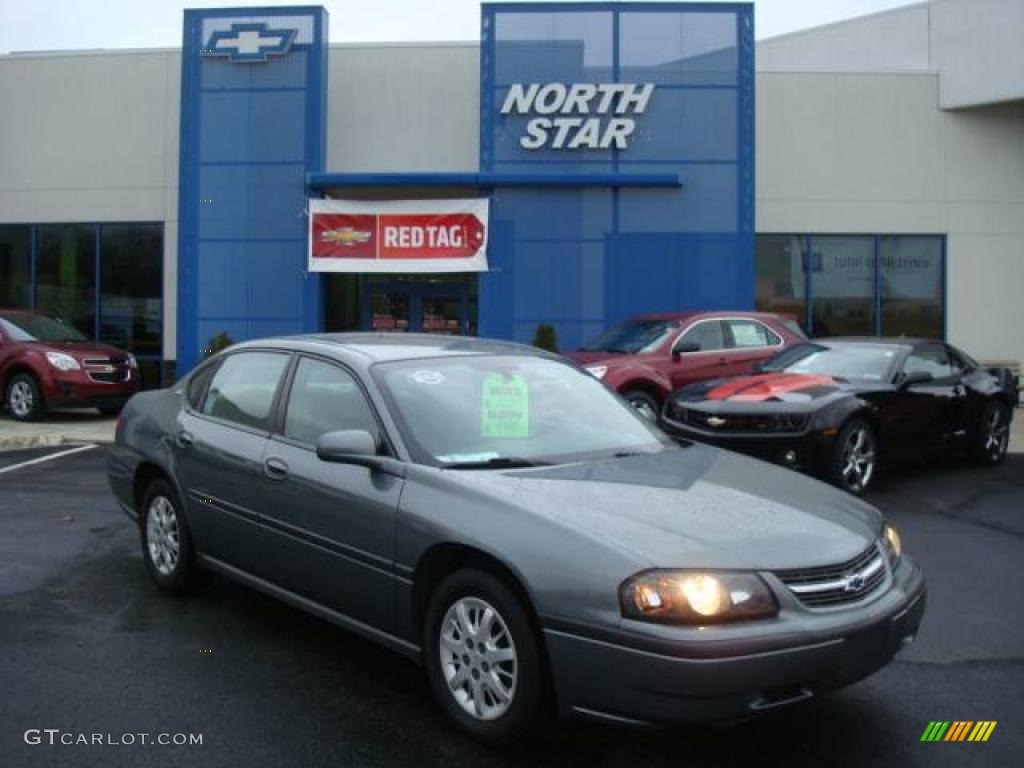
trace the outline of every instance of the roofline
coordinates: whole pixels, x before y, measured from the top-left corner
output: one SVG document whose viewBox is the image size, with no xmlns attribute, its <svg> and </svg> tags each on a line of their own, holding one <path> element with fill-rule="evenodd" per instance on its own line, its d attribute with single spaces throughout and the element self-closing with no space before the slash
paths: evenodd
<svg viewBox="0 0 1024 768">
<path fill-rule="evenodd" d="M 878 17 L 905 11 L 912 8 L 927 7 L 931 4 L 931 0 L 919 0 L 915 2 L 911 2 L 898 6 L 825 23 L 820 25 L 794 30 L 769 37 L 757 39 L 756 43 L 769 42 L 775 41 L 815 32 Z"/>
</svg>

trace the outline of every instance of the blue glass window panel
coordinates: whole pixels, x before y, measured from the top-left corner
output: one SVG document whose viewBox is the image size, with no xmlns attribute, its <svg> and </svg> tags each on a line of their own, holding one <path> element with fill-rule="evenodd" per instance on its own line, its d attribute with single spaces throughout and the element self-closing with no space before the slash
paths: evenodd
<svg viewBox="0 0 1024 768">
<path fill-rule="evenodd" d="M 495 14 L 495 84 L 562 81 L 567 82 L 600 82 L 610 79 L 613 63 L 612 13 L 608 12 L 503 12 Z"/>
<path fill-rule="evenodd" d="M 736 15 L 732 12 L 672 13 L 623 11 L 620 16 L 620 78 L 626 82 L 652 82 L 664 85 L 712 85 L 733 86 L 737 83 L 738 64 Z"/>
<path fill-rule="evenodd" d="M 203 90 L 222 89 L 279 88 L 303 88 L 306 83 L 307 51 L 294 47 L 285 56 L 272 56 L 268 62 L 242 63 L 231 62 L 225 58 L 208 56 L 202 58 L 203 66 L 200 67 L 200 86 Z"/>
<path fill-rule="evenodd" d="M 307 235 L 307 221 L 303 214 L 304 188 L 304 167 L 297 164 L 267 166 L 253 165 L 231 166 L 200 166 L 199 175 L 200 201 L 211 200 L 199 204 L 199 238 L 292 238 L 304 241 Z M 281 202 L 294 200 L 294 208 Z"/>
<path fill-rule="evenodd" d="M 698 165 L 666 165 L 623 164 L 623 171 L 633 173 L 678 172 L 683 180 L 683 189 L 622 189 L 619 194 L 619 230 L 625 232 L 735 232 L 737 227 L 737 191 L 736 166 L 731 164 Z"/>
<path fill-rule="evenodd" d="M 659 160 L 712 161 L 735 161 L 737 154 L 737 136 L 736 93 L 734 89 L 656 89 L 644 115 L 637 117 L 636 130 L 626 150 L 619 153 L 620 162 Z"/>
<path fill-rule="evenodd" d="M 305 144 L 302 120 L 282 120 L 281 115 L 302 114 L 305 104 L 305 94 L 301 91 L 226 91 L 203 93 L 200 98 L 200 108 L 203 114 L 200 129 L 200 162 L 304 162 Z"/>
</svg>

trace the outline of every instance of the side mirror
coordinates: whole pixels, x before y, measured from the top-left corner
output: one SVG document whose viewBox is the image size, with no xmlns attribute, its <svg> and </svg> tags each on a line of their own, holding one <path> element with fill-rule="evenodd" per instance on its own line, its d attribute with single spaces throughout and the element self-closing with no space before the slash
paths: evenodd
<svg viewBox="0 0 1024 768">
<path fill-rule="evenodd" d="M 674 346 L 672 354 L 674 358 L 675 358 L 682 354 L 687 353 L 697 352 L 701 350 L 701 347 L 699 343 L 694 341 L 689 341 L 678 344 L 675 348 Z"/>
<path fill-rule="evenodd" d="M 316 453 L 319 459 L 328 462 L 359 465 L 377 469 L 381 460 L 377 455 L 377 440 L 366 430 L 344 430 L 325 433 L 318 439 L 316 447 Z"/>
<path fill-rule="evenodd" d="M 905 375 L 900 383 L 900 389 L 903 390 L 907 389 L 913 385 L 927 383 L 933 380 L 932 374 L 925 371 L 914 371 Z"/>
</svg>

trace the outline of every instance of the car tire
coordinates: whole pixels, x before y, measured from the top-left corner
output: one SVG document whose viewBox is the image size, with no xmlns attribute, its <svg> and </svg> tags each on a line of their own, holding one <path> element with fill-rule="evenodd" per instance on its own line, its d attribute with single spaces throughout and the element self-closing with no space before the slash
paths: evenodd
<svg viewBox="0 0 1024 768">
<path fill-rule="evenodd" d="M 878 442 L 874 428 L 865 418 L 855 417 L 847 421 L 840 430 L 833 445 L 830 472 L 830 480 L 840 488 L 856 495 L 862 495 L 870 488 L 878 473 Z"/>
<path fill-rule="evenodd" d="M 17 373 L 9 379 L 5 393 L 5 404 L 12 417 L 17 420 L 26 422 L 38 420 L 44 416 L 46 411 L 46 406 L 41 390 L 35 377 L 28 373 Z"/>
<path fill-rule="evenodd" d="M 538 722 L 544 706 L 543 666 L 540 646 L 524 605 L 501 579 L 483 571 L 467 569 L 455 572 L 443 580 L 431 597 L 425 619 L 424 659 L 430 685 L 436 700 L 458 727 L 480 742 L 493 746 L 508 746 L 524 738 Z"/>
<path fill-rule="evenodd" d="M 144 494 L 139 520 L 140 533 L 143 556 L 149 574 L 159 589 L 170 594 L 182 594 L 193 590 L 205 581 L 208 574 L 200 569 L 196 561 L 190 530 L 179 499 L 169 481 L 159 478 L 151 482 Z"/>
<path fill-rule="evenodd" d="M 623 393 L 623 396 L 630 405 L 651 422 L 657 422 L 660 411 L 659 405 L 655 398 L 646 392 L 639 390 L 631 390 Z"/>
<path fill-rule="evenodd" d="M 982 466 L 995 466 L 1002 462 L 1008 450 L 1010 418 L 1009 409 L 1003 404 L 993 400 L 986 405 L 973 435 L 971 450 L 974 460 Z"/>
</svg>

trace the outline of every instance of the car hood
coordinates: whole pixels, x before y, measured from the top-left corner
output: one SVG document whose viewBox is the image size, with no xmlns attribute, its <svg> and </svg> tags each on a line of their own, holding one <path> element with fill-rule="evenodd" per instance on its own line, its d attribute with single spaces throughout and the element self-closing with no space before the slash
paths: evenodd
<svg viewBox="0 0 1024 768">
<path fill-rule="evenodd" d="M 649 567 L 762 569 L 767 570 L 806 567 L 844 562 L 860 553 L 881 534 L 881 515 L 871 506 L 823 483 L 775 466 L 703 444 L 653 454 L 517 471 L 441 470 L 465 490 L 485 495 L 496 504 L 514 504 L 524 517 L 537 515 L 635 556 Z"/>
<path fill-rule="evenodd" d="M 128 353 L 111 345 L 90 341 L 75 341 L 67 342 L 35 341 L 25 343 L 35 347 L 41 351 L 56 351 L 71 355 L 79 359 L 90 358 L 121 358 L 126 357 Z"/>
<path fill-rule="evenodd" d="M 707 381 L 687 386 L 676 394 L 675 399 L 679 402 L 712 401 L 734 403 L 808 403 L 833 397 L 837 394 L 852 392 L 852 387 L 823 374 L 765 373 L 725 379 Z"/>
</svg>

